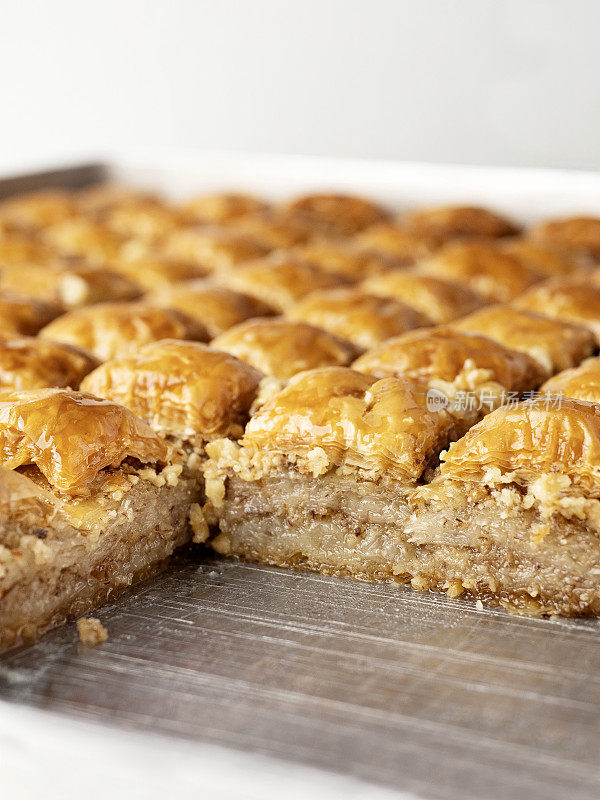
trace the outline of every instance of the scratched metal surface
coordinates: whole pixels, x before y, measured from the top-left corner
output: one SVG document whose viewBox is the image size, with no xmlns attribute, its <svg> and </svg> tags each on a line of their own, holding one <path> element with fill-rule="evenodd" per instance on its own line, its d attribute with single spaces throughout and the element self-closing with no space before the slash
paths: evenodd
<svg viewBox="0 0 600 800">
<path fill-rule="evenodd" d="M 185 555 L 162 575 L 98 613 L 111 632 L 107 644 L 93 649 L 78 646 L 73 626 L 56 630 L 34 647 L 16 650 L 0 659 L 0 697 L 81 717 L 264 753 L 431 798 L 593 798 L 600 796 L 600 627 L 596 621 L 546 621 L 517 618 L 500 611 L 478 611 L 474 605 L 387 586 L 255 566 L 222 559 L 198 562 Z"/>
</svg>

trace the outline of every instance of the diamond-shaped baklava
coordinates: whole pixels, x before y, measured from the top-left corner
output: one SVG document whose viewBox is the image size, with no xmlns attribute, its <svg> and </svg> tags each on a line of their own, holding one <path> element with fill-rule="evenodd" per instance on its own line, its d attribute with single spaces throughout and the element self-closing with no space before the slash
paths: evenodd
<svg viewBox="0 0 600 800">
<path fill-rule="evenodd" d="M 438 454 L 451 439 L 454 422 L 445 411 L 429 412 L 420 384 L 396 378 L 377 379 L 340 366 L 303 372 L 291 379 L 287 387 L 269 399 L 252 418 L 239 445 L 229 440 L 217 440 L 206 447 L 211 457 L 205 471 L 209 515 L 217 515 L 220 532 L 211 544 L 219 552 L 235 554 L 272 564 L 318 569 L 326 573 L 378 578 L 393 574 L 392 558 L 409 511 L 408 496 L 426 469 L 436 463 Z"/>
<path fill-rule="evenodd" d="M 35 335 L 61 312 L 56 305 L 0 288 L 0 336 L 19 334 L 26 335 Z"/>
<path fill-rule="evenodd" d="M 198 481 L 182 476 L 182 465 L 171 459 L 170 447 L 152 429 L 122 406 L 64 389 L 44 389 L 3 395 L 0 406 L 0 648 L 35 636 L 40 631 L 69 617 L 79 616 L 156 571 L 178 546 L 190 539 L 188 518 L 192 504 L 200 515 Z"/>
<path fill-rule="evenodd" d="M 311 262 L 285 253 L 273 253 L 271 256 L 251 262 L 238 268 L 232 273 L 220 278 L 226 286 L 259 298 L 282 313 L 314 290 L 346 285 L 348 281 L 342 276 L 323 270 Z"/>
<path fill-rule="evenodd" d="M 429 259 L 423 262 L 419 267 L 424 273 L 455 282 L 469 287 L 491 301 L 502 302 L 511 300 L 534 284 L 542 280 L 544 276 L 523 261 L 505 251 L 498 244 L 483 242 L 459 242 L 448 244 Z"/>
<path fill-rule="evenodd" d="M 527 353 L 538 361 L 549 375 L 576 365 L 595 350 L 594 335 L 585 326 L 546 317 L 541 314 L 504 305 L 495 305 L 483 309 L 454 322 L 453 327 L 458 330 L 482 334 L 507 346 Z"/>
<path fill-rule="evenodd" d="M 316 230 L 328 236 L 350 236 L 378 222 L 385 220 L 389 215 L 382 207 L 365 198 L 350 195 L 321 193 L 322 194 L 308 194 L 293 200 L 286 206 L 288 211 L 297 213 L 310 223 Z"/>
<path fill-rule="evenodd" d="M 417 310 L 394 298 L 375 295 L 356 288 L 337 288 L 314 291 L 290 309 L 288 318 L 310 323 L 352 341 L 357 347 L 365 350 L 390 337 L 429 323 Z"/>
<path fill-rule="evenodd" d="M 594 285 L 590 282 L 556 278 L 534 287 L 514 300 L 513 304 L 518 308 L 539 313 L 556 320 L 577 323 L 590 329 L 600 343 L 600 287 Z"/>
<path fill-rule="evenodd" d="M 10 337 L 0 338 L 0 388 L 2 392 L 45 388 L 50 387 L 65 387 L 78 388 L 81 380 L 99 364 L 96 358 L 82 349 L 70 345 L 42 339 L 38 337 Z"/>
<path fill-rule="evenodd" d="M 486 238 L 498 238 L 518 233 L 518 228 L 515 223 L 506 217 L 489 209 L 478 206 L 467 206 L 451 205 L 422 209 L 401 215 L 401 223 L 409 229 L 432 235 L 438 235 L 447 238 L 481 237 Z"/>
<path fill-rule="evenodd" d="M 499 603 L 520 614 L 583 614 L 600 612 L 600 411 L 596 404 L 544 394 L 533 401 L 504 406 L 488 415 L 442 456 L 442 465 L 433 481 L 415 492 L 410 500 L 414 512 L 403 533 L 412 547 L 412 558 L 402 566 L 408 574 L 418 578 L 421 588 L 451 588 L 454 596 L 466 591 L 489 602 Z"/>
<path fill-rule="evenodd" d="M 57 318 L 40 331 L 41 338 L 72 344 L 90 352 L 103 361 L 115 356 L 135 353 L 142 345 L 165 338 L 187 339 L 205 341 L 209 338 L 207 332 L 199 323 L 175 310 L 163 308 L 140 302 L 130 303 L 103 303 L 71 311 Z"/>
<path fill-rule="evenodd" d="M 236 325 L 251 318 L 273 316 L 276 312 L 272 307 L 258 298 L 216 284 L 208 280 L 200 279 L 173 285 L 146 296 L 147 301 L 160 306 L 174 309 L 195 320 L 206 328 L 210 337 L 213 338 Z"/>
<path fill-rule="evenodd" d="M 359 351 L 352 343 L 323 329 L 304 322 L 275 318 L 269 319 L 251 319 L 232 328 L 212 340 L 212 346 L 230 353 L 254 366 L 266 375 L 282 380 L 286 380 L 301 371 L 326 366 L 346 366 L 356 357 Z"/>
<path fill-rule="evenodd" d="M 395 269 L 368 279 L 362 283 L 363 290 L 382 296 L 393 297 L 415 308 L 425 317 L 436 323 L 448 323 L 484 306 L 487 302 L 483 297 L 465 286 L 432 276 L 419 274 L 413 271 Z"/>
</svg>

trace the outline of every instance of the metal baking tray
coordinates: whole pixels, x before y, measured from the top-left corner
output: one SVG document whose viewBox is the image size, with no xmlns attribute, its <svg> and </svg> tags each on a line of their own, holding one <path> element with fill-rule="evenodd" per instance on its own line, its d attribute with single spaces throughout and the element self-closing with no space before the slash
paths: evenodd
<svg viewBox="0 0 600 800">
<path fill-rule="evenodd" d="M 34 647 L 17 649 L 0 658 L 0 792 L 7 797 L 67 797 L 85 787 L 86 796 L 171 797 L 320 797 L 373 798 L 384 797 L 596 800 L 600 795 L 600 623 L 595 620 L 535 620 L 477 608 L 473 603 L 400 588 L 240 563 L 195 552 L 181 554 L 167 571 L 97 613 L 110 632 L 109 642 L 92 650 L 78 645 L 73 625 L 56 629 Z M 162 189 L 174 196 L 205 190 L 239 188 L 277 197 L 312 188 L 358 191 L 401 207 L 430 202 L 461 201 L 486 203 L 523 219 L 582 211 L 600 213 L 600 174 L 258 156 L 140 154 L 0 181 L 0 195 L 49 185 L 80 186 L 110 178 Z"/>
</svg>

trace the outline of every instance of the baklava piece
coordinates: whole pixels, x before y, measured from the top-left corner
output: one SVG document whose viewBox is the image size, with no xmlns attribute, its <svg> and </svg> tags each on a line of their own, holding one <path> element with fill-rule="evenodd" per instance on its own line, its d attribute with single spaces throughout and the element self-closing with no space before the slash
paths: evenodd
<svg viewBox="0 0 600 800">
<path fill-rule="evenodd" d="M 349 240 L 328 240 L 320 239 L 293 248 L 290 253 L 304 260 L 310 261 L 324 271 L 344 276 L 349 281 L 356 282 L 386 271 L 395 267 L 402 266 L 401 259 L 377 251 L 364 249 Z"/>
<path fill-rule="evenodd" d="M 314 228 L 315 232 L 321 233 L 327 236 L 351 236 L 376 223 L 386 220 L 389 215 L 385 210 L 376 204 L 364 198 L 349 195 L 324 193 L 307 195 L 295 199 L 286 205 L 286 209 L 290 212 L 299 214 Z"/>
<path fill-rule="evenodd" d="M 494 211 L 479 206 L 443 206 L 415 211 L 401 216 L 401 224 L 412 230 L 426 234 L 444 237 L 445 239 L 473 237 L 490 238 L 498 238 L 516 234 L 519 230 L 515 223 Z"/>
<path fill-rule="evenodd" d="M 426 274 L 432 275 L 467 286 L 490 301 L 501 302 L 510 301 L 534 284 L 542 280 L 544 276 L 515 257 L 505 252 L 497 244 L 482 242 L 459 242 L 448 244 L 432 257 L 421 264 L 420 269 Z"/>
<path fill-rule="evenodd" d="M 480 295 L 464 286 L 439 278 L 401 269 L 395 269 L 381 275 L 372 277 L 361 284 L 362 288 L 367 292 L 382 296 L 395 298 L 414 308 L 433 323 L 444 324 L 466 315 L 486 305 L 487 301 Z"/>
<path fill-rule="evenodd" d="M 70 219 L 78 215 L 78 210 L 76 202 L 73 196 L 67 192 L 56 190 L 49 190 L 29 193 L 12 197 L 0 203 L 0 220 L 15 230 L 38 231 L 53 225 Z"/>
<path fill-rule="evenodd" d="M 590 256 L 595 259 L 600 258 L 600 217 L 586 216 L 575 216 L 546 221 L 533 228 L 530 233 L 533 239 Z"/>
<path fill-rule="evenodd" d="M 92 265 L 85 262 L 65 260 L 64 262 L 56 260 L 46 264 L 32 263 L 0 265 L 0 289 L 23 291 L 29 296 L 55 305 L 64 310 L 110 301 L 136 300 L 143 292 L 140 285 L 114 270 Z"/>
<path fill-rule="evenodd" d="M 304 372 L 292 378 L 287 387 L 272 397 L 251 419 L 239 444 L 220 439 L 206 446 L 210 457 L 205 467 L 207 514 L 218 517 L 219 531 L 210 544 L 218 552 L 285 567 L 316 569 L 326 574 L 347 575 L 370 579 L 394 577 L 398 564 L 403 575 L 406 555 L 413 548 L 402 532 L 409 512 L 408 497 L 425 470 L 437 461 L 438 454 L 451 438 L 454 421 L 443 411 L 429 413 L 418 385 L 396 378 L 377 379 L 346 368 L 333 367 Z"/>
<path fill-rule="evenodd" d="M 116 208 L 134 205 L 138 206 L 151 204 L 158 205 L 162 203 L 161 197 L 154 192 L 137 189 L 115 183 L 104 183 L 76 192 L 75 199 L 78 209 L 83 215 L 102 220 L 107 214 Z"/>
<path fill-rule="evenodd" d="M 204 277 L 208 272 L 197 265 L 190 262 L 153 256 L 132 258 L 122 257 L 111 262 L 110 269 L 122 276 L 145 292 L 160 291 L 173 285 L 186 281 Z"/>
<path fill-rule="evenodd" d="M 462 332 L 440 326 L 432 329 L 414 330 L 383 342 L 357 359 L 351 367 L 356 370 L 380 378 L 393 376 L 402 377 L 419 382 L 436 380 L 446 382 L 454 382 L 458 379 L 467 386 L 475 381 L 495 381 L 508 391 L 519 394 L 539 387 L 546 374 L 534 358 L 484 336 Z"/>
<path fill-rule="evenodd" d="M 273 210 L 254 213 L 235 218 L 228 223 L 229 227 L 239 234 L 257 242 L 269 250 L 286 249 L 307 241 L 314 233 L 310 225 L 301 216 Z"/>
<path fill-rule="evenodd" d="M 514 301 L 513 305 L 518 308 L 539 313 L 562 322 L 571 322 L 580 324 L 590 329 L 600 343 L 600 287 L 575 280 L 557 278 L 546 282 L 527 291 Z"/>
<path fill-rule="evenodd" d="M 283 313 L 313 290 L 337 287 L 348 284 L 344 277 L 321 269 L 311 262 L 286 253 L 282 252 L 273 254 L 263 259 L 256 260 L 238 268 L 232 273 L 219 278 L 226 286 L 258 298 Z"/>
<path fill-rule="evenodd" d="M 239 438 L 242 434 L 263 375 L 255 368 L 227 353 L 216 350 L 200 343 L 171 340 L 164 340 L 144 346 L 137 353 L 113 359 L 100 366 L 85 378 L 82 384 L 83 390 L 126 407 L 151 426 L 157 433 L 168 438 L 189 456 L 202 454 L 205 443 L 215 438 L 228 437 Z"/>
<path fill-rule="evenodd" d="M 103 224 L 108 228 L 124 238 L 129 239 L 138 239 L 142 241 L 151 243 L 160 241 L 175 231 L 185 227 L 189 222 L 182 213 L 175 209 L 155 201 L 141 200 L 130 200 L 119 204 L 107 210 L 102 218 Z"/>
<path fill-rule="evenodd" d="M 393 223 L 387 222 L 372 226 L 355 237 L 353 241 L 359 247 L 368 252 L 381 253 L 399 260 L 406 264 L 412 264 L 418 261 L 429 257 L 439 249 L 444 242 L 443 237 L 409 230 Z"/>
<path fill-rule="evenodd" d="M 46 263 L 53 258 L 53 252 L 51 248 L 41 242 L 33 236 L 25 234 L 10 233 L 12 234 L 0 234 L 0 267 L 25 264 L 30 263 Z"/>
<path fill-rule="evenodd" d="M 76 347 L 33 337 L 0 338 L 0 390 L 4 392 L 46 388 L 47 387 L 69 387 L 77 389 L 82 379 L 100 363 L 90 354 Z"/>
<path fill-rule="evenodd" d="M 371 294 L 356 288 L 339 288 L 314 291 L 293 307 L 286 316 L 291 319 L 306 322 L 319 327 L 353 342 L 358 348 L 366 350 L 391 337 L 428 323 L 418 311 L 396 299 Z"/>
<path fill-rule="evenodd" d="M 577 253 L 552 245 L 526 238 L 516 238 L 503 241 L 503 250 L 517 258 L 547 278 L 570 275 L 587 266 L 588 260 Z"/>
<path fill-rule="evenodd" d="M 58 222 L 44 229 L 43 234 L 44 241 L 62 255 L 80 257 L 94 263 L 102 264 L 113 259 L 117 258 L 125 240 L 119 235 L 105 226 L 90 219 L 79 217 Z"/>
<path fill-rule="evenodd" d="M 600 357 L 588 358 L 579 366 L 559 373 L 542 385 L 540 393 L 548 395 L 560 395 L 598 404 L 600 400 Z"/>
<path fill-rule="evenodd" d="M 486 414 L 503 403 L 516 401 L 537 389 L 547 375 L 541 366 L 531 357 L 485 337 L 441 327 L 413 331 L 388 340 L 361 356 L 352 366 L 355 370 L 381 378 L 393 376 L 415 381 L 423 385 L 427 392 L 428 408 L 444 408 L 456 421 L 456 432 L 460 434 L 468 429 Z"/>
<path fill-rule="evenodd" d="M 232 269 L 245 262 L 265 256 L 270 250 L 256 240 L 228 228 L 215 226 L 185 228 L 176 231 L 166 238 L 161 245 L 161 253 L 166 257 L 189 262 L 204 270 L 212 272 Z"/>
<path fill-rule="evenodd" d="M 71 311 L 59 317 L 40 331 L 40 336 L 46 339 L 71 344 L 82 348 L 90 352 L 102 361 L 119 356 L 134 354 L 143 345 L 166 338 L 206 341 L 208 337 L 206 330 L 198 323 L 175 310 L 161 308 L 145 303 L 104 303 Z"/>
<path fill-rule="evenodd" d="M 210 338 L 215 337 L 246 320 L 257 317 L 269 317 L 276 313 L 272 307 L 258 298 L 201 279 L 186 282 L 166 288 L 147 296 L 147 301 L 162 307 L 172 308 L 195 320 L 206 328 Z"/>
<path fill-rule="evenodd" d="M 56 305 L 0 288 L 0 336 L 19 334 L 24 335 L 35 335 L 61 312 Z"/>
<path fill-rule="evenodd" d="M 583 325 L 551 319 L 540 314 L 503 305 L 495 305 L 476 312 L 454 323 L 452 328 L 472 333 L 478 333 L 495 340 L 511 348 L 527 353 L 539 363 L 548 375 L 573 367 L 592 354 L 595 349 L 594 335 Z"/>
<path fill-rule="evenodd" d="M 531 615 L 579 615 L 600 613 L 600 409 L 596 404 L 544 395 L 532 401 L 501 407 L 489 415 L 450 447 L 434 480 L 414 493 L 411 501 L 414 512 L 404 531 L 412 551 L 401 572 L 418 580 L 420 588 L 449 589 L 454 597 L 465 592 L 486 602 L 500 604 L 512 612 Z"/>
<path fill-rule="evenodd" d="M 21 640 L 31 640 L 45 629 L 71 617 L 78 617 L 157 571 L 177 547 L 190 539 L 188 520 L 191 504 L 198 500 L 198 482 L 182 477 L 182 465 L 171 461 L 170 447 L 152 429 L 122 406 L 81 393 L 59 388 L 7 394 L 0 404 L 0 647 L 7 647 Z"/>
<path fill-rule="evenodd" d="M 225 351 L 250 364 L 265 374 L 279 380 L 286 380 L 301 371 L 327 366 L 347 366 L 358 354 L 358 350 L 352 343 L 308 323 L 277 319 L 251 319 L 230 329 L 212 341 L 212 346 Z"/>
<path fill-rule="evenodd" d="M 222 193 L 218 194 L 202 195 L 191 198 L 179 207 L 184 215 L 194 220 L 198 224 L 223 224 L 242 216 L 267 211 L 270 207 L 265 201 L 251 195 L 239 193 Z"/>
</svg>

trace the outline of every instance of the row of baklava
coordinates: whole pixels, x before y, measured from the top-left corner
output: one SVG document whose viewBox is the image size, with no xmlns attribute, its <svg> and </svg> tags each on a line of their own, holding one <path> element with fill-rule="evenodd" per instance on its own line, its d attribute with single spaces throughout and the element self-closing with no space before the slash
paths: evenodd
<svg viewBox="0 0 600 800">
<path fill-rule="evenodd" d="M 549 222 L 523 237 L 512 223 L 482 208 L 448 208 L 403 215 L 400 220 L 362 198 L 315 195 L 275 207 L 244 195 L 205 196 L 177 207 L 152 196 L 108 187 L 74 194 L 52 193 L 14 199 L 0 205 L 0 388 L 0 447 L 3 465 L 0 484 L 0 643 L 9 644 L 73 614 L 80 614 L 155 570 L 189 535 L 219 551 L 275 564 L 412 583 L 416 588 L 442 588 L 454 597 L 466 592 L 528 614 L 600 612 L 598 527 L 600 362 L 594 358 L 600 334 L 600 283 L 594 263 L 600 219 Z"/>
</svg>

